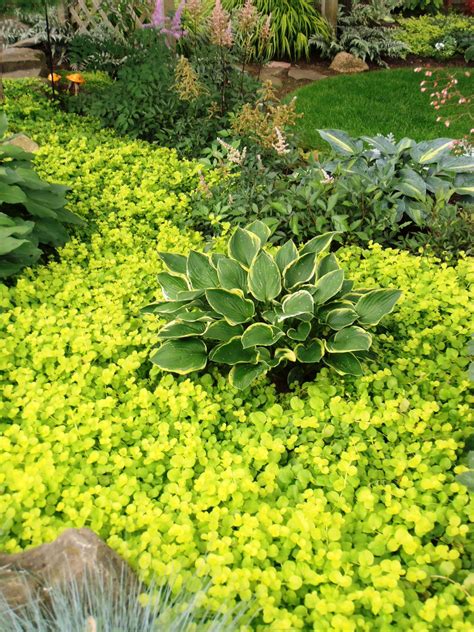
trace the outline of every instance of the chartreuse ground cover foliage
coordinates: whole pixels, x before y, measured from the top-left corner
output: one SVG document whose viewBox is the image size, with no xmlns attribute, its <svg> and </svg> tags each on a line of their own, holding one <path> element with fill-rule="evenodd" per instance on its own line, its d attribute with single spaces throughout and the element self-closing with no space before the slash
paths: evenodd
<svg viewBox="0 0 474 632">
<path fill-rule="evenodd" d="M 188 195 L 194 184 L 194 165 L 179 162 L 175 154 L 100 131 L 92 121 L 55 113 L 34 96 L 20 96 L 7 82 L 7 109 L 13 131 L 22 128 L 42 145 L 36 161 L 39 173 L 72 188 L 70 207 L 88 220 L 87 228 L 60 250 L 59 260 L 24 273 L 14 286 L 0 286 L 2 352 L 0 356 L 0 549 L 14 551 L 53 539 L 67 526 L 90 526 L 137 569 L 143 578 L 174 576 L 193 590 L 213 579 L 207 595 L 209 608 L 230 607 L 240 600 L 253 600 L 258 612 L 251 629 L 340 631 L 447 630 L 466 632 L 472 629 L 472 541 L 467 534 L 473 499 L 456 477 L 467 468 L 459 464 L 473 423 L 467 371 L 472 301 L 468 288 L 474 279 L 473 261 L 463 258 L 454 266 L 377 246 L 364 251 L 355 247 L 340 249 L 337 259 L 357 286 L 402 288 L 403 292 L 395 310 L 378 326 L 374 344 L 376 359 L 368 362 L 365 376 L 341 377 L 324 367 L 311 382 L 282 395 L 264 377 L 239 394 L 218 371 L 178 378 L 152 367 L 148 355 L 163 321 L 139 313 L 144 302 L 162 299 L 155 276 L 164 270 L 158 251 L 184 253 L 202 248 L 200 236 L 178 230 L 171 220 L 188 209 Z"/>
</svg>

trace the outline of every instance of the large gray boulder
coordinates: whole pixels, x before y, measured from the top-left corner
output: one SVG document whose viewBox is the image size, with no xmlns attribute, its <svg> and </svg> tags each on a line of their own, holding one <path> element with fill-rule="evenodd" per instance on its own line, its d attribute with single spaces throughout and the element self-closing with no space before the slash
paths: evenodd
<svg viewBox="0 0 474 632">
<path fill-rule="evenodd" d="M 0 54 L 0 69 L 4 77 L 33 76 L 47 76 L 46 61 L 44 53 L 40 50 L 29 48 L 16 48 L 10 47 L 3 50 Z"/>
<path fill-rule="evenodd" d="M 363 72 L 369 70 L 369 66 L 362 60 L 349 53 L 343 52 L 339 52 L 334 58 L 329 68 L 334 71 L 347 74 Z"/>
<path fill-rule="evenodd" d="M 72 584 L 78 588 L 96 579 L 100 586 L 105 586 L 117 593 L 123 589 L 137 590 L 140 582 L 130 567 L 109 547 L 88 528 L 66 530 L 53 542 L 16 554 L 0 554 L 0 595 L 13 608 L 23 607 L 31 597 L 47 604 L 49 590 L 67 590 Z"/>
</svg>

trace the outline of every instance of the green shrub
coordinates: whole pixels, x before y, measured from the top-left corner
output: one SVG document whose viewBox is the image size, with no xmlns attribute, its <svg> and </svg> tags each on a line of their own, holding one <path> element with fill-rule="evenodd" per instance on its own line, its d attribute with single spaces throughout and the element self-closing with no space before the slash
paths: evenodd
<svg viewBox="0 0 474 632">
<path fill-rule="evenodd" d="M 292 59 L 299 59 L 303 57 L 309 57 L 310 47 L 309 41 L 312 35 L 319 34 L 329 38 L 330 32 L 330 27 L 324 18 L 319 14 L 310 0 L 254 0 L 254 4 L 263 15 L 271 15 L 271 26 L 272 36 L 268 46 L 268 57 L 273 58 L 288 57 Z M 234 9 L 244 5 L 245 0 L 224 0 L 223 4 L 229 9 Z"/>
<path fill-rule="evenodd" d="M 396 37 L 407 45 L 413 54 L 425 57 L 433 57 L 447 60 L 457 54 L 466 55 L 468 50 L 474 46 L 474 18 L 453 13 L 448 14 L 426 15 L 417 17 L 403 18 L 398 20 L 400 27 L 397 31 Z"/>
<path fill-rule="evenodd" d="M 467 468 L 458 464 L 472 426 L 472 397 L 466 375 L 473 303 L 469 287 L 474 282 L 473 260 L 463 258 L 451 267 L 429 256 L 420 257 L 375 246 L 365 251 L 353 246 L 338 251 L 338 260 L 357 285 L 403 288 L 403 297 L 373 343 L 377 355 L 362 378 L 337 377 L 325 367 L 314 379 L 290 394 L 280 394 L 262 377 L 243 396 L 217 371 L 190 380 L 151 369 L 148 356 L 161 324 L 153 317 L 139 317 L 143 298 L 161 300 L 155 277 L 164 270 L 157 251 L 188 252 L 202 247 L 201 236 L 178 228 L 169 221 L 185 212 L 196 181 L 196 165 L 178 161 L 175 152 L 124 139 L 101 129 L 93 120 L 62 114 L 32 93 L 34 82 L 5 82 L 10 126 L 16 131 L 21 127 L 41 144 L 37 162 L 43 177 L 55 173 L 58 180 L 72 188 L 75 207 L 96 229 L 88 240 L 73 239 L 60 250 L 60 260 L 26 272 L 12 288 L 0 286 L 0 454 L 0 550 L 11 552 L 52 540 L 68 526 L 92 528 L 139 571 L 143 579 L 172 577 L 194 591 L 211 583 L 204 605 L 214 611 L 254 598 L 260 612 L 251 625 L 256 632 L 313 629 L 323 632 L 414 630 L 470 631 L 470 602 L 466 594 L 472 579 L 472 502 L 467 489 L 455 478 Z"/>
<path fill-rule="evenodd" d="M 56 184 L 51 184 L 41 179 L 34 170 L 33 155 L 2 139 L 7 129 L 7 119 L 5 113 L 0 112 L 0 279 L 14 275 L 24 268 L 37 262 L 43 254 L 52 253 L 53 249 L 65 244 L 69 236 L 64 224 L 82 224 L 78 216 L 65 209 L 67 188 Z"/>
<path fill-rule="evenodd" d="M 365 244 L 373 239 L 385 245 L 410 248 L 415 252 L 422 246 L 429 246 L 435 253 L 450 257 L 461 251 L 469 253 L 473 250 L 472 214 L 473 176 L 474 166 L 470 156 L 453 156 L 451 139 L 439 139 L 417 143 L 407 137 L 397 142 L 391 137 L 384 136 L 353 138 L 338 130 L 321 130 L 320 134 L 333 150 L 332 157 L 299 165 L 286 155 L 287 162 L 255 158 L 253 150 L 248 152 L 241 164 L 228 165 L 229 178 L 221 182 L 212 183 L 208 189 L 198 190 L 189 223 L 209 234 L 225 229 L 228 224 L 245 224 L 256 219 L 264 219 L 274 230 L 273 242 L 281 243 L 294 236 L 300 240 L 306 240 L 322 232 L 339 231 L 338 242 Z"/>
<path fill-rule="evenodd" d="M 210 256 L 194 251 L 187 256 L 165 253 L 160 255 L 169 270 L 157 276 L 166 300 L 146 306 L 143 311 L 161 316 L 170 322 L 159 331 L 158 337 L 162 344 L 150 358 L 160 369 L 183 375 L 204 369 L 209 362 L 232 367 L 229 376 L 232 385 L 243 390 L 260 376 L 288 365 L 297 365 L 288 373 L 288 383 L 293 379 L 296 371 L 317 367 L 323 362 L 341 375 L 363 375 L 361 361 L 365 359 L 372 344 L 372 335 L 365 329 L 377 325 L 385 315 L 392 311 L 402 292 L 395 290 L 354 290 L 352 281 L 347 280 L 334 255 L 321 256 L 330 246 L 335 233 L 328 233 L 314 238 L 298 250 L 293 241 L 288 241 L 273 255 L 264 248 L 272 232 L 265 223 L 257 221 L 243 229 L 237 228 L 228 242 L 228 256 L 220 254 Z"/>
<path fill-rule="evenodd" d="M 403 0 L 402 5 L 403 9 L 407 11 L 412 11 L 422 13 L 434 13 L 440 11 L 443 7 L 443 0 Z"/>
<path fill-rule="evenodd" d="M 341 51 L 347 52 L 365 61 L 369 60 L 383 66 L 388 66 L 384 58 L 405 58 L 409 49 L 407 45 L 397 39 L 397 33 L 386 25 L 383 18 L 391 19 L 388 7 L 385 15 L 374 13 L 373 5 L 356 2 L 352 6 L 350 13 L 346 16 L 343 12 L 339 14 L 336 32 L 331 34 L 329 38 L 319 34 L 312 37 L 310 41 L 320 52 L 322 56 L 331 58 Z"/>
</svg>

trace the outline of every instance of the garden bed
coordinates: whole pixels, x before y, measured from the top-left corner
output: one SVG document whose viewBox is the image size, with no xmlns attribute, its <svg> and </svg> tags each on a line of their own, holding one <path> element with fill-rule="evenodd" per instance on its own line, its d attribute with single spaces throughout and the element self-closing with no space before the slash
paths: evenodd
<svg viewBox="0 0 474 632">
<path fill-rule="evenodd" d="M 87 220 L 88 225 L 60 251 L 60 260 L 29 270 L 13 284 L 0 286 L 0 323 L 2 342 L 0 424 L 1 548 L 10 552 L 54 539 L 65 527 L 90 526 L 137 569 L 143 578 L 176 576 L 194 590 L 212 580 L 206 603 L 213 610 L 250 600 L 256 612 L 251 629 L 275 631 L 313 629 L 320 631 L 471 630 L 467 592 L 472 556 L 468 525 L 473 506 L 467 489 L 456 478 L 472 419 L 467 372 L 473 273 L 472 260 L 463 258 L 449 266 L 430 256 L 418 257 L 392 249 L 346 247 L 338 252 L 341 263 L 359 285 L 402 288 L 400 305 L 377 332 L 376 354 L 365 377 L 340 377 L 326 369 L 291 393 L 279 394 L 266 378 L 239 394 L 218 370 L 192 378 L 176 377 L 153 369 L 148 357 L 161 323 L 138 312 L 144 304 L 160 297 L 155 276 L 164 268 L 157 251 L 186 252 L 204 247 L 200 234 L 176 228 L 176 220 L 190 211 L 190 194 L 197 184 L 197 164 L 178 160 L 176 153 L 102 131 L 94 120 L 61 113 L 29 91 L 35 83 L 6 83 L 7 108 L 12 130 L 26 132 L 42 146 L 36 157 L 40 174 L 71 187 L 70 208 Z"/>
</svg>

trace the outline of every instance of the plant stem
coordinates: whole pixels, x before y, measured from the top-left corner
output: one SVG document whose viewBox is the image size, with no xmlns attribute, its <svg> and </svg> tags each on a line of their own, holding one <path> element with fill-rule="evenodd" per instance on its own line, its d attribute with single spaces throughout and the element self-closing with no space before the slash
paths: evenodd
<svg viewBox="0 0 474 632">
<path fill-rule="evenodd" d="M 51 77 L 51 85 L 53 100 L 56 97 L 55 82 L 53 79 L 54 70 L 54 66 L 52 50 L 51 39 L 51 34 L 48 11 L 47 0 L 43 0 L 44 11 L 45 15 L 46 28 L 47 40 L 47 55 L 49 66 L 49 70 Z"/>
</svg>

